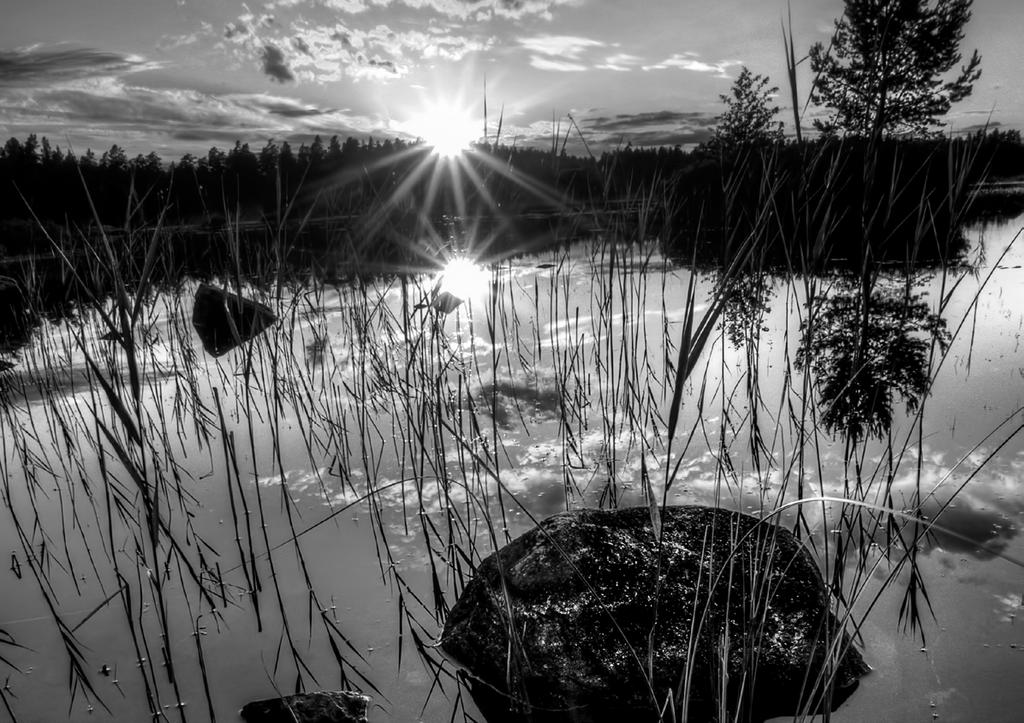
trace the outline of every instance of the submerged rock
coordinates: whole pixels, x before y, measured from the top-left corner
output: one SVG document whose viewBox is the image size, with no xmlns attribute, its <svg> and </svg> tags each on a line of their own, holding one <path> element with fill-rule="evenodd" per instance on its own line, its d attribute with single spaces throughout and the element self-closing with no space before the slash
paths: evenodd
<svg viewBox="0 0 1024 723">
<path fill-rule="evenodd" d="M 9 277 L 0 276 L 0 353 L 11 352 L 28 342 L 34 323 L 33 314 L 29 309 L 25 298 L 17 283 Z"/>
<path fill-rule="evenodd" d="M 438 310 L 442 314 L 447 315 L 456 309 L 459 305 L 463 303 L 463 299 L 448 291 L 443 290 L 436 293 L 431 300 L 431 307 Z"/>
<path fill-rule="evenodd" d="M 586 510 L 555 515 L 484 560 L 448 616 L 440 643 L 443 650 L 468 670 L 472 693 L 488 721 L 657 721 L 656 708 L 672 697 L 677 718 L 686 704 L 691 722 L 716 720 L 723 705 L 731 720 L 749 721 L 806 711 L 832 710 L 851 693 L 868 668 L 830 611 L 829 597 L 816 564 L 802 544 L 788 531 L 740 513 L 694 506 L 665 508 L 661 556 L 648 509 Z"/>
<path fill-rule="evenodd" d="M 270 699 L 248 703 L 240 711 L 241 718 L 248 723 L 366 723 L 366 711 L 371 698 L 354 692 L 344 691 L 335 692 L 315 692 Z"/>
<path fill-rule="evenodd" d="M 276 321 L 276 317 L 271 309 L 267 306 L 206 284 L 201 284 L 195 295 L 192 321 L 207 353 L 216 357 L 225 353 L 260 334 Z"/>
</svg>

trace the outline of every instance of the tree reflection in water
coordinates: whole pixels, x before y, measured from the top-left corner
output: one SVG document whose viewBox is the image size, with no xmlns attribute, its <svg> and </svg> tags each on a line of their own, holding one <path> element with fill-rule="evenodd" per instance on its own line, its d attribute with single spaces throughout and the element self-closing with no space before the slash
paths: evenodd
<svg viewBox="0 0 1024 723">
<path fill-rule="evenodd" d="M 898 398 L 905 403 L 909 414 L 915 414 L 931 386 L 930 363 L 946 350 L 950 340 L 944 319 L 930 311 L 921 294 L 911 291 L 922 286 L 922 279 L 892 279 L 850 276 L 838 278 L 827 293 L 812 299 L 807 318 L 801 325 L 801 340 L 796 355 L 797 366 L 810 374 L 822 411 L 820 423 L 831 434 L 844 438 L 846 463 L 853 461 L 858 490 L 862 490 L 864 444 L 870 437 L 887 440 L 893 424 L 893 408 Z M 925 638 L 921 622 L 925 606 L 932 609 L 918 557 L 922 548 L 918 543 L 929 529 L 922 515 L 920 478 L 904 508 L 917 511 L 912 520 L 883 512 L 879 518 L 864 510 L 844 511 L 839 527 L 850 530 L 860 545 L 863 565 L 869 550 L 866 541 L 884 533 L 886 550 L 895 542 L 902 553 L 894 567 L 906 574 L 899 616 L 901 623 Z M 884 499 L 887 507 L 896 509 L 891 484 L 895 471 L 891 445 Z"/>
<path fill-rule="evenodd" d="M 723 294 L 722 318 L 725 334 L 731 344 L 745 353 L 747 373 L 743 379 L 748 403 L 750 438 L 750 461 L 759 478 L 766 465 L 770 466 L 773 452 L 762 434 L 761 413 L 763 402 L 761 397 L 759 364 L 761 336 L 770 332 L 765 319 L 769 309 L 768 304 L 774 294 L 771 277 L 762 268 L 756 271 L 733 276 L 721 275 L 718 280 L 719 291 Z"/>
<path fill-rule="evenodd" d="M 764 320 L 768 310 L 768 304 L 774 293 L 769 275 L 761 271 L 754 273 L 744 273 L 728 279 L 719 278 L 718 284 L 724 294 L 723 313 L 723 322 L 726 335 L 731 344 L 736 348 L 751 347 L 759 341 L 761 334 L 770 331 Z"/>
<path fill-rule="evenodd" d="M 879 281 L 867 292 L 857 278 L 842 278 L 835 284 L 834 292 L 815 300 L 809 322 L 801 324 L 802 336 L 796 359 L 799 367 L 812 373 L 823 409 L 822 424 L 831 434 L 844 433 L 852 446 L 867 435 L 883 438 L 892 426 L 894 401 L 898 397 L 905 402 L 909 413 L 914 413 L 929 387 L 929 358 L 933 341 L 944 350 L 950 338 L 944 320 L 931 312 L 919 294 L 912 293 L 908 284 Z"/>
</svg>

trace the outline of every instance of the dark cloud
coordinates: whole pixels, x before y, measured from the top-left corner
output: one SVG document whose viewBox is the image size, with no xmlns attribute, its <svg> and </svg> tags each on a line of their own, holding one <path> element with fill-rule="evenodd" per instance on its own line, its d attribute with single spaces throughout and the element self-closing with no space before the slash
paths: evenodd
<svg viewBox="0 0 1024 723">
<path fill-rule="evenodd" d="M 611 118 L 601 117 L 588 119 L 586 126 L 596 131 L 608 132 L 636 130 L 638 127 L 658 125 L 694 125 L 705 126 L 713 123 L 715 116 L 700 112 L 684 112 L 663 110 L 631 114 L 618 114 Z"/>
<path fill-rule="evenodd" d="M 926 502 L 922 511 L 927 519 L 935 519 L 936 525 L 921 542 L 926 551 L 937 548 L 953 553 L 961 553 L 980 559 L 990 559 L 1002 553 L 1019 533 L 1019 528 L 1013 521 L 1021 514 L 1022 503 L 1007 503 L 1001 498 L 994 500 L 987 494 L 984 499 L 961 498 L 943 510 L 938 500 L 931 498 Z M 912 528 L 905 536 L 909 540 L 914 532 Z"/>
<path fill-rule="evenodd" d="M 289 118 L 304 118 L 320 116 L 332 113 L 334 109 L 289 109 L 281 108 L 279 109 L 268 109 L 272 114 Z"/>
<path fill-rule="evenodd" d="M 398 70 L 396 64 L 390 60 L 384 60 L 377 58 L 366 60 L 366 64 L 371 67 L 384 69 L 394 74 L 398 74 Z"/>
<path fill-rule="evenodd" d="M 68 48 L 47 50 L 0 51 L 0 87 L 22 86 L 91 77 L 116 75 L 156 67 L 152 64 L 137 56 L 86 48 Z"/>
<path fill-rule="evenodd" d="M 658 110 L 653 111 L 605 116 L 586 114 L 579 122 L 588 139 L 600 145 L 617 147 L 627 143 L 637 146 L 653 147 L 660 146 L 692 146 L 709 140 L 713 134 L 712 128 L 716 118 L 713 114 L 699 111 Z"/>
<path fill-rule="evenodd" d="M 658 147 L 663 146 L 685 146 L 699 144 L 710 140 L 714 133 L 708 129 L 695 129 L 691 130 L 661 131 L 625 132 L 621 133 L 621 140 L 636 146 Z"/>
<path fill-rule="evenodd" d="M 330 39 L 334 40 L 342 45 L 343 48 L 349 50 L 353 49 L 350 33 L 339 31 L 335 31 L 330 35 Z"/>
<path fill-rule="evenodd" d="M 158 123 L 163 126 L 189 122 L 194 116 L 182 106 L 176 106 L 160 96 L 140 90 L 126 96 L 117 97 L 76 89 L 61 89 L 38 95 L 38 101 L 49 109 L 50 117 L 64 117 L 70 120 L 87 119 L 88 123 L 101 125 L 108 128 L 120 127 L 135 128 L 146 128 Z"/>
<path fill-rule="evenodd" d="M 297 36 L 292 39 L 292 46 L 298 51 L 308 56 L 312 57 L 312 53 L 310 48 L 306 41 L 301 36 Z"/>
<path fill-rule="evenodd" d="M 310 107 L 305 107 L 290 105 L 283 103 L 268 103 L 260 105 L 262 108 L 273 115 L 289 118 L 302 118 L 315 117 L 333 113 L 335 109 L 325 109 Z"/>
<path fill-rule="evenodd" d="M 288 65 L 283 52 L 275 45 L 271 43 L 265 44 L 261 53 L 262 71 L 272 79 L 282 83 L 294 81 L 295 77 Z"/>
<path fill-rule="evenodd" d="M 993 121 L 984 123 L 968 125 L 962 128 L 956 129 L 956 132 L 960 134 L 972 134 L 981 131 L 990 131 L 1004 128 L 1005 127 L 1003 123 L 999 121 Z M 968 115 L 972 112 L 968 112 L 964 115 Z"/>
<path fill-rule="evenodd" d="M 261 95 L 214 95 L 188 90 L 159 91 L 124 85 L 116 94 L 79 89 L 57 89 L 33 94 L 36 104 L 46 108 L 46 122 L 70 125 L 74 123 L 104 128 L 108 131 L 120 133 L 137 131 L 164 134 L 179 140 L 210 139 L 220 129 L 233 138 L 249 139 L 266 135 L 276 135 L 294 125 L 283 119 L 298 119 L 327 117 L 336 111 L 306 106 L 298 101 Z"/>
<path fill-rule="evenodd" d="M 33 133 L 58 139 L 67 138 L 76 153 L 88 148 L 109 148 L 112 142 L 129 149 L 130 153 L 155 151 L 165 158 L 179 157 L 183 152 L 204 153 L 212 145 L 231 147 L 237 139 L 255 148 L 268 138 L 311 136 L 388 134 L 376 120 L 352 115 L 340 109 L 318 107 L 294 98 L 266 93 L 226 93 L 215 88 L 203 90 L 171 85 L 161 88 L 140 87 L 113 78 L 97 84 L 88 83 L 78 87 L 64 84 L 2 88 L 7 107 L 1 111 L 4 126 L 10 135 L 21 136 Z"/>
<path fill-rule="evenodd" d="M 169 134 L 173 140 L 195 142 L 200 145 L 220 143 L 231 145 L 237 140 L 246 142 L 249 137 L 244 131 L 234 130 L 225 130 L 210 128 L 197 128 L 175 131 Z"/>
<path fill-rule="evenodd" d="M 504 429 L 513 429 L 524 419 L 530 424 L 559 420 L 561 398 L 561 391 L 553 385 L 547 387 L 534 384 L 521 384 L 511 381 L 500 381 L 484 385 L 479 399 L 494 399 L 493 413 L 495 422 Z"/>
<path fill-rule="evenodd" d="M 146 138 L 150 151 L 156 139 L 168 139 L 172 141 L 231 142 L 237 139 L 248 140 L 277 134 L 287 126 L 261 107 L 271 104 L 259 97 L 210 96 L 189 91 L 161 92 L 129 87 L 123 89 L 118 96 L 82 90 L 60 89 L 36 95 L 37 102 L 48 109 L 45 118 L 25 119 L 27 125 L 35 131 L 57 135 L 65 128 L 83 125 L 103 129 L 100 138 L 84 136 L 81 132 L 71 134 L 76 146 L 87 144 L 101 146 L 111 138 L 122 145 L 134 138 Z"/>
</svg>

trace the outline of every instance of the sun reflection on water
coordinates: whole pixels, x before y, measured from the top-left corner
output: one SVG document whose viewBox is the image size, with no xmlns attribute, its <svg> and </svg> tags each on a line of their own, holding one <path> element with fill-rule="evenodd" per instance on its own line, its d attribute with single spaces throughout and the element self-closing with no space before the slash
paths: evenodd
<svg viewBox="0 0 1024 723">
<path fill-rule="evenodd" d="M 448 294 L 460 301 L 464 301 L 481 298 L 486 292 L 489 284 L 489 274 L 487 270 L 466 256 L 458 255 L 451 258 L 436 278 L 435 284 L 437 295 Z"/>
</svg>

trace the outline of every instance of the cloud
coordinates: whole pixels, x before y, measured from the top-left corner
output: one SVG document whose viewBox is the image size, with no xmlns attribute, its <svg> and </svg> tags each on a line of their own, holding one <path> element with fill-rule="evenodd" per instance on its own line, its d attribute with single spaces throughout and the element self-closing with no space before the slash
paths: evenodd
<svg viewBox="0 0 1024 723">
<path fill-rule="evenodd" d="M 105 132 L 118 133 L 135 129 L 159 132 L 172 129 L 187 128 L 231 127 L 238 130 L 272 128 L 276 124 L 266 122 L 266 114 L 258 103 L 243 101 L 244 96 L 218 96 L 182 89 L 158 90 L 126 85 L 116 81 L 85 85 L 74 88 L 61 88 L 26 94 L 27 103 L 22 106 L 23 117 L 30 117 L 31 106 L 47 109 L 39 124 L 72 122 L 79 128 L 102 127 Z"/>
<path fill-rule="evenodd" d="M 323 5 L 328 8 L 350 14 L 355 14 L 363 12 L 369 8 L 370 3 L 365 0 L 324 0 Z M 302 0 L 286 0 L 289 5 L 299 4 Z"/>
<path fill-rule="evenodd" d="M 555 35 L 541 35 L 532 37 L 519 38 L 518 42 L 525 48 L 535 54 L 571 59 L 577 59 L 587 49 L 605 46 L 603 42 L 583 37 Z"/>
<path fill-rule="evenodd" d="M 347 135 L 383 134 L 387 128 L 384 120 L 353 114 L 345 110 L 316 107 L 281 94 L 204 92 L 182 87 L 154 89 L 128 84 L 117 78 L 83 80 L 55 87 L 9 89 L 4 95 L 5 103 L 0 108 L 0 126 L 6 126 L 12 135 L 26 135 L 31 132 L 57 139 L 69 136 L 76 150 L 104 148 L 116 143 L 132 152 L 147 152 L 154 150 L 168 158 L 180 156 L 184 151 L 204 151 L 212 144 L 231 144 L 236 140 L 253 143 L 272 138 L 312 137 L 313 133 Z"/>
<path fill-rule="evenodd" d="M 206 36 L 210 36 L 214 34 L 212 24 L 202 21 L 200 30 L 186 34 L 172 35 L 162 35 L 157 44 L 157 49 L 164 52 L 182 47 L 193 45 L 198 42 L 201 37 Z"/>
<path fill-rule="evenodd" d="M 252 57 L 258 57 L 265 73 L 275 80 L 322 83 L 336 82 L 344 77 L 386 79 L 404 76 L 417 67 L 439 61 L 460 61 L 468 55 L 491 47 L 496 39 L 482 34 L 474 23 L 472 31 L 458 31 L 455 24 L 442 22 L 413 22 L 399 27 L 381 23 L 371 26 L 353 23 L 352 16 L 339 21 L 339 14 L 351 16 L 370 7 L 388 7 L 399 5 L 424 11 L 442 11 L 446 14 L 466 15 L 483 8 L 497 12 L 520 11 L 533 5 L 523 0 L 310 0 L 303 2 L 284 0 L 264 7 L 282 14 L 282 19 L 269 12 L 255 13 L 243 4 L 244 12 L 225 26 L 221 46 L 242 62 L 251 62 Z"/>
<path fill-rule="evenodd" d="M 222 37 L 236 47 L 234 54 L 239 59 L 249 63 L 254 56 L 258 60 L 261 71 L 273 81 L 281 83 L 296 81 L 296 75 L 283 48 L 292 47 L 301 54 L 310 55 L 310 49 L 305 39 L 297 33 L 291 36 L 275 31 L 278 25 L 277 17 L 269 13 L 255 14 L 243 3 L 244 13 L 234 21 L 227 23 Z"/>
<path fill-rule="evenodd" d="M 714 63 L 709 63 L 698 59 L 697 53 L 686 52 L 681 54 L 674 54 L 668 58 L 656 64 L 643 66 L 644 71 L 671 69 L 678 69 L 704 73 L 715 73 L 716 77 L 729 78 L 728 68 L 742 65 L 742 61 L 736 60 L 725 60 Z"/>
<path fill-rule="evenodd" d="M 138 56 L 88 48 L 60 47 L 42 50 L 38 45 L 30 48 L 10 51 L 0 51 L 0 87 L 29 86 L 65 82 L 77 79 L 107 77 L 157 68 L 161 65 Z"/>
<path fill-rule="evenodd" d="M 991 506 L 965 495 L 944 510 L 936 498 L 930 498 L 923 507 L 923 512 L 928 520 L 937 515 L 936 526 L 922 542 L 923 547 L 928 550 L 938 547 L 948 552 L 968 554 L 979 559 L 991 559 L 1007 548 L 1009 544 L 1019 533 L 1019 528 L 1010 522 L 1010 512 L 1020 514 L 1021 503 L 1015 503 L 1009 510 L 1004 506 Z M 912 539 L 908 533 L 907 538 Z"/>
<path fill-rule="evenodd" d="M 561 398 L 561 394 L 553 379 L 541 383 L 519 383 L 511 379 L 500 379 L 483 385 L 478 398 L 483 399 L 493 399 L 495 404 L 493 411 L 495 422 L 504 429 L 515 429 L 517 422 L 524 418 L 531 424 L 558 421 Z"/>
<path fill-rule="evenodd" d="M 629 54 L 622 53 L 613 55 L 607 57 L 604 62 L 595 67 L 599 69 L 610 70 L 621 72 L 628 71 L 640 64 L 642 60 L 640 57 Z"/>
<path fill-rule="evenodd" d="M 283 52 L 275 45 L 270 42 L 264 45 L 261 55 L 262 67 L 263 72 L 272 79 L 282 83 L 294 81 L 295 77 L 288 65 Z"/>
<path fill-rule="evenodd" d="M 519 19 L 525 16 L 534 15 L 546 20 L 551 20 L 553 16 L 552 10 L 557 7 L 573 7 L 582 5 L 583 0 L 493 0 L 495 1 L 482 3 L 493 6 L 491 12 L 496 16 L 511 19 Z"/>
<path fill-rule="evenodd" d="M 226 23 L 223 35 L 225 39 L 238 43 L 244 43 L 248 41 L 257 40 L 262 29 L 271 27 L 275 22 L 275 17 L 268 13 L 257 16 L 250 11 L 247 6 L 243 3 L 246 12 L 233 21 Z"/>
<path fill-rule="evenodd" d="M 538 36 L 518 38 L 518 43 L 530 52 L 530 65 L 540 70 L 558 72 L 578 72 L 587 70 L 588 66 L 580 62 L 581 56 L 591 49 L 605 46 L 603 42 L 583 37 L 560 35 L 538 35 Z"/>
<path fill-rule="evenodd" d="M 394 6 L 403 6 L 410 9 L 439 14 L 449 18 L 464 20 L 488 21 L 497 18 L 517 20 L 529 16 L 550 20 L 553 16 L 553 10 L 559 7 L 568 7 L 581 5 L 584 0 L 277 0 L 267 5 L 268 9 L 289 8 L 300 6 L 319 6 L 350 15 L 363 13 L 371 8 L 388 8 Z"/>
<path fill-rule="evenodd" d="M 546 71 L 565 72 L 578 72 L 588 70 L 587 66 L 577 63 L 558 60 L 548 57 L 533 55 L 530 59 L 530 65 L 535 68 Z"/>
<path fill-rule="evenodd" d="M 291 68 L 300 80 L 320 83 L 333 82 L 345 76 L 355 79 L 373 78 L 382 79 L 404 76 L 417 64 L 438 60 L 459 61 L 470 53 L 486 49 L 494 43 L 493 38 L 476 38 L 452 33 L 433 27 L 426 30 L 395 30 L 383 23 L 369 29 L 353 28 L 341 23 L 330 26 L 319 26 L 301 20 L 293 29 L 301 39 L 307 53 L 292 59 Z"/>
</svg>

